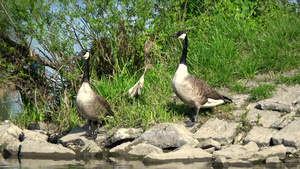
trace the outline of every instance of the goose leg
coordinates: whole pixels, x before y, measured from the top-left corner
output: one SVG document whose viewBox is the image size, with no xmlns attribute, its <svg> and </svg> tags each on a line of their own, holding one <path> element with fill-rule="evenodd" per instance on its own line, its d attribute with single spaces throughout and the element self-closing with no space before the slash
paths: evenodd
<svg viewBox="0 0 300 169">
<path fill-rule="evenodd" d="M 196 117 L 194 122 L 197 123 L 198 121 L 198 117 L 200 109 L 201 108 L 195 108 L 196 112 Z"/>
<path fill-rule="evenodd" d="M 186 127 L 192 127 L 195 123 L 194 112 L 196 109 L 197 108 L 193 107 L 190 109 L 192 110 L 192 114 L 190 118 L 190 119 L 191 120 L 186 123 Z"/>
<path fill-rule="evenodd" d="M 198 121 L 198 117 L 200 108 L 192 108 L 194 112 L 195 109 L 196 113 L 196 117 L 195 119 L 194 114 L 193 112 L 191 122 L 187 123 L 186 127 L 187 125 L 187 127 L 191 127 L 195 125 Z"/>
<path fill-rule="evenodd" d="M 91 125 L 92 121 L 90 120 L 88 120 L 88 128 L 89 128 L 87 132 L 87 137 L 91 137 L 93 134 L 91 127 Z"/>
<path fill-rule="evenodd" d="M 86 138 L 90 140 L 96 138 L 94 135 L 93 130 L 92 132 L 92 128 L 91 124 L 92 126 L 92 122 L 90 119 L 88 123 L 89 123 L 89 129 L 87 133 Z M 97 135 L 96 134 L 96 136 L 97 136 Z"/>
<path fill-rule="evenodd" d="M 139 95 L 137 94 L 135 97 L 135 101 L 137 107 L 138 105 L 138 101 Z"/>
</svg>

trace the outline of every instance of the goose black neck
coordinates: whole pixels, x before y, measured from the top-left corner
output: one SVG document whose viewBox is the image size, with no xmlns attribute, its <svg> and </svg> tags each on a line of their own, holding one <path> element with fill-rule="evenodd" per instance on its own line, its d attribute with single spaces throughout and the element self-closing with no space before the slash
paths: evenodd
<svg viewBox="0 0 300 169">
<path fill-rule="evenodd" d="M 84 71 L 83 82 L 85 82 L 89 83 L 89 57 L 88 59 L 84 59 L 85 69 Z"/>
<path fill-rule="evenodd" d="M 186 61 L 187 55 L 188 41 L 187 34 L 185 38 L 183 41 L 183 50 L 181 59 L 180 64 L 184 64 L 187 65 L 187 59 Z"/>
</svg>

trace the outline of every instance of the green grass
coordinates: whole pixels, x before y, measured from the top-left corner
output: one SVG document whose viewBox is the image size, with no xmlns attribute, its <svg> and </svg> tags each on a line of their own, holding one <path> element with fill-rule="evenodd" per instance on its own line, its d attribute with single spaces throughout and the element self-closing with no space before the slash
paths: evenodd
<svg viewBox="0 0 300 169">
<path fill-rule="evenodd" d="M 185 24 L 185 29 L 188 34 L 189 40 L 188 58 L 189 73 L 192 75 L 202 79 L 210 85 L 214 87 L 225 87 L 230 88 L 231 92 L 242 93 L 250 93 L 253 100 L 257 101 L 271 97 L 276 88 L 274 85 L 264 85 L 251 89 L 247 88 L 237 81 L 241 79 L 251 79 L 258 73 L 266 73 L 270 71 L 281 72 L 297 68 L 300 66 L 300 28 L 300 18 L 283 15 L 279 15 L 273 18 L 266 16 L 263 24 L 255 19 L 242 20 L 226 19 L 217 19 L 209 23 L 204 23 L 202 27 L 193 27 Z M 182 41 L 168 36 L 177 32 L 174 27 L 170 25 L 167 30 L 162 30 L 163 35 L 157 41 L 157 60 L 152 60 L 152 67 L 150 67 L 145 76 L 145 84 L 139 102 L 139 107 L 128 98 L 127 90 L 134 85 L 140 77 L 143 72 L 142 70 L 133 75 L 126 67 L 114 76 L 104 76 L 99 79 L 95 78 L 93 73 L 91 79 L 91 83 L 95 91 L 105 97 L 112 106 L 115 113 L 115 119 L 108 119 L 108 123 L 109 127 L 141 127 L 146 130 L 153 125 L 166 122 L 179 122 L 191 115 L 191 111 L 186 104 L 175 104 L 170 97 L 173 92 L 171 82 L 180 60 L 182 49 Z M 55 112 L 50 113 L 56 120 L 55 122 L 65 130 L 70 130 L 72 127 L 81 125 L 85 123 L 78 113 L 74 102 L 76 95 L 68 95 L 69 102 L 55 109 Z M 45 120 L 49 112 L 36 111 L 32 105 L 25 109 L 24 113 L 15 119 L 16 122 L 24 124 L 40 119 Z M 208 117 L 218 116 L 231 118 L 230 113 L 233 109 L 230 104 L 216 108 L 211 111 L 202 110 L 199 118 L 204 119 Z M 281 77 L 277 79 L 277 83 L 295 84 L 300 83 L 300 75 L 299 73 L 294 77 Z M 240 130 L 248 131 L 250 125 L 244 114 L 244 128 Z"/>
<path fill-rule="evenodd" d="M 251 99 L 254 99 L 256 101 L 262 100 L 272 97 L 273 93 L 276 89 L 276 86 L 274 85 L 270 85 L 264 84 L 262 85 L 261 85 L 252 89 L 250 92 L 251 96 Z"/>
<path fill-rule="evenodd" d="M 291 85 L 300 84 L 300 73 L 298 73 L 294 76 L 289 77 L 283 76 L 281 76 L 276 79 L 276 83 L 280 84 L 283 83 L 289 85 Z"/>
<path fill-rule="evenodd" d="M 234 92 L 239 93 L 237 94 L 248 93 L 250 92 L 250 89 L 245 86 L 240 82 L 238 82 L 234 83 L 231 87 L 231 90 Z"/>
</svg>

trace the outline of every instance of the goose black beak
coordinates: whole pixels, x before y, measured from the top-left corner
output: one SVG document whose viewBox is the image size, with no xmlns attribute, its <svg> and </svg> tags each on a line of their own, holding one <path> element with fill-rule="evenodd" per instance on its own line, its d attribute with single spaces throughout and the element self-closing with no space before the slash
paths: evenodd
<svg viewBox="0 0 300 169">
<path fill-rule="evenodd" d="M 78 54 L 79 57 L 83 57 L 88 51 L 84 49 Z"/>
<path fill-rule="evenodd" d="M 170 35 L 170 37 L 177 37 L 177 34 L 172 34 L 174 35 Z"/>
</svg>

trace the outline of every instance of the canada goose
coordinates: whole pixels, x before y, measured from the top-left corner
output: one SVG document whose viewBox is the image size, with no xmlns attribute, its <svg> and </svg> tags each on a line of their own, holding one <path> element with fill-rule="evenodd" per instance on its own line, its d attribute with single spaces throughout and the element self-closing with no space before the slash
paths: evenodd
<svg viewBox="0 0 300 169">
<path fill-rule="evenodd" d="M 204 81 L 188 74 L 187 63 L 186 57 L 187 59 L 188 38 L 186 33 L 182 31 L 170 36 L 175 37 L 183 40 L 183 50 L 181 60 L 178 68 L 173 78 L 172 83 L 172 87 L 175 93 L 179 99 L 185 103 L 190 107 L 196 110 L 196 119 L 193 114 L 192 123 L 186 126 L 191 126 L 198 122 L 198 116 L 200 108 L 211 108 L 224 103 L 228 102 L 232 102 L 232 100 L 220 94 L 210 86 Z"/>
<path fill-rule="evenodd" d="M 91 125 L 92 122 L 97 122 L 97 130 L 98 132 L 99 128 L 103 121 L 103 117 L 104 117 L 108 114 L 112 115 L 111 107 L 110 106 L 104 97 L 94 92 L 91 87 L 89 81 L 89 58 L 90 60 L 89 54 L 90 53 L 85 50 L 83 50 L 79 55 L 83 57 L 85 66 L 83 78 L 83 82 L 79 90 L 76 98 L 76 102 L 77 108 L 80 114 L 86 119 L 88 119 L 89 123 L 89 130 L 87 134 L 87 138 L 92 139 L 97 137 L 97 132 L 95 133 L 92 132 Z"/>
<path fill-rule="evenodd" d="M 144 84 L 144 77 L 147 70 L 148 66 L 146 66 L 142 75 L 136 84 L 128 90 L 128 93 L 131 98 L 135 98 L 136 100 L 136 104 L 138 100 L 138 99 Z"/>
</svg>

